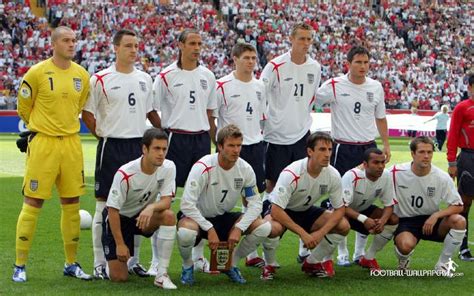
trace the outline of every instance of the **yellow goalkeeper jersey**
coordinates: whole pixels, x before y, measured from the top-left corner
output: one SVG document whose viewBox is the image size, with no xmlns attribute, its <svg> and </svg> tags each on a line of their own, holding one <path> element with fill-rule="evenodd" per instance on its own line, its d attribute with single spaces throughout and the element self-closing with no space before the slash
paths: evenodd
<svg viewBox="0 0 474 296">
<path fill-rule="evenodd" d="M 22 79 L 18 95 L 18 113 L 21 118 L 26 123 L 29 130 L 52 136 L 65 136 L 78 133 L 80 129 L 80 123 L 78 117 L 88 97 L 89 89 L 89 75 L 86 70 L 76 63 L 72 62 L 70 67 L 64 70 L 55 66 L 51 58 L 32 66 Z"/>
</svg>

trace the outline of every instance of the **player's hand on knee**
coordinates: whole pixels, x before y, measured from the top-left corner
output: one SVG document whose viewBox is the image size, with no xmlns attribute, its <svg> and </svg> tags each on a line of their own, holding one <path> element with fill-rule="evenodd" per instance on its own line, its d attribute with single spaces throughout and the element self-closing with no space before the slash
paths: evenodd
<svg viewBox="0 0 474 296">
<path fill-rule="evenodd" d="M 433 231 L 433 229 L 437 221 L 437 217 L 435 215 L 431 215 L 425 222 L 423 226 L 423 234 L 426 235 L 431 235 Z"/>
<path fill-rule="evenodd" d="M 146 208 L 142 210 L 137 218 L 137 221 L 136 226 L 141 230 L 143 230 L 148 227 L 152 218 L 154 211 L 150 206 L 147 206 Z"/>
<path fill-rule="evenodd" d="M 125 244 L 117 245 L 116 251 L 117 257 L 117 258 L 120 262 L 124 262 L 126 263 L 130 257 L 129 249 L 128 248 Z"/>
<path fill-rule="evenodd" d="M 304 245 L 307 249 L 311 249 L 315 248 L 318 243 L 315 238 L 314 238 L 312 234 L 305 233 L 305 234 L 301 236 L 301 240 L 303 241 Z"/>
<path fill-rule="evenodd" d="M 233 248 L 235 245 L 239 243 L 241 236 L 242 232 L 239 228 L 235 227 L 233 227 L 229 235 L 228 240 L 229 248 Z"/>
<path fill-rule="evenodd" d="M 384 229 L 384 227 L 385 223 L 379 219 L 374 219 L 375 223 L 375 228 L 374 226 L 373 231 L 376 235 L 377 234 L 381 233 Z"/>
<path fill-rule="evenodd" d="M 219 242 L 219 238 L 217 234 L 217 233 L 214 228 L 212 228 L 208 230 L 208 241 L 210 249 L 213 250 L 217 249 L 218 246 L 220 241 Z"/>
<path fill-rule="evenodd" d="M 375 231 L 376 224 L 375 220 L 371 218 L 367 218 L 365 222 L 364 221 L 364 226 L 369 232 L 370 233 L 374 233 Z"/>
</svg>

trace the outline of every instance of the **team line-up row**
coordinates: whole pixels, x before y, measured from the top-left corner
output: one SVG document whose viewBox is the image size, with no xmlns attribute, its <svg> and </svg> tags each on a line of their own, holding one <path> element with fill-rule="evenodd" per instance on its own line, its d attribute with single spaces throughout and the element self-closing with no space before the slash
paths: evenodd
<svg viewBox="0 0 474 296">
<path fill-rule="evenodd" d="M 79 113 L 90 130 L 98 139 L 95 180 L 96 209 L 92 228 L 94 251 L 94 277 L 125 281 L 129 271 L 143 275 L 147 273 L 138 262 L 139 241 L 134 243 L 134 234 L 152 235 L 153 263 L 148 273 L 156 275 L 155 285 L 168 289 L 177 288 L 166 274 L 175 236 L 183 259 L 182 284 L 193 284 L 193 259 L 204 263 L 202 238 L 207 238 L 213 250 L 221 239 L 234 246 L 246 234 L 233 252 L 231 268 L 225 272 L 234 282 L 245 282 L 236 265 L 262 242 L 265 253 L 265 262 L 254 255 L 247 259 L 250 264 L 263 264 L 262 279 L 272 279 L 275 271 L 275 250 L 285 229 L 296 232 L 307 250 L 300 250 L 304 272 L 320 276 L 334 276 L 330 255 L 352 227 L 362 234 L 375 233 L 377 238 L 359 262 L 364 267 L 379 268 L 374 255 L 391 239 L 398 223 L 400 232 L 396 239 L 401 268 L 407 268 L 409 255 L 419 238 L 444 240 L 450 256 L 466 232 L 465 219 L 458 214 L 463 210 L 461 199 L 448 175 L 431 166 L 432 142 L 423 138 L 411 146 L 414 163 L 392 167 L 393 178 L 403 172 L 417 176 L 433 175 L 433 183 L 408 190 L 411 182 L 389 185 L 384 167 L 390 156 L 383 92 L 380 83 L 367 77 L 370 55 L 366 47 L 354 46 L 348 54 L 349 73 L 320 84 L 320 65 L 306 54 L 312 42 L 313 29 L 305 23 L 295 25 L 290 34 L 291 50 L 269 62 L 258 81 L 253 76 L 256 60 L 255 47 L 245 43 L 235 44 L 232 53 L 236 71 L 216 81 L 213 74 L 199 63 L 201 36 L 197 30 L 184 30 L 179 37 L 179 60 L 163 70 L 153 83 L 150 76 L 134 68 L 139 41 L 134 31 L 118 30 L 113 39 L 116 56 L 115 64 L 89 78 L 84 69 L 72 62 L 75 46 L 75 33 L 67 27 L 58 27 L 52 34 L 53 57 L 31 68 L 23 78 L 18 95 L 18 112 L 32 133 L 23 143 L 28 154 L 23 186 L 25 198 L 17 225 L 16 258 L 13 281 L 26 281 L 26 263 L 38 215 L 44 200 L 50 198 L 52 186 L 56 184 L 60 196 L 62 215 L 61 224 L 66 256 L 65 275 L 89 279 L 76 261 L 79 232 L 78 220 L 79 196 L 84 194 L 83 165 L 77 117 Z M 332 138 L 324 133 L 310 134 L 311 112 L 316 102 L 330 104 L 332 115 Z M 463 147 L 462 137 L 459 141 L 448 139 L 448 157 L 451 175 L 464 171 L 472 171 L 472 167 L 456 167 L 456 147 Z M 343 187 L 340 176 L 353 175 L 352 185 L 364 184 L 368 193 L 359 206 L 350 210 L 359 191 Z M 184 187 L 176 236 L 176 215 L 169 210 L 176 186 Z M 323 196 L 328 196 L 332 212 L 312 205 Z M 384 210 L 374 208 L 369 199 L 386 196 Z M 246 209 L 244 214 L 230 212 L 241 197 Z M 404 218 L 434 214 L 425 220 L 407 219 L 406 229 L 400 226 Z M 374 139 L 378 131 L 382 139 L 384 150 L 377 150 Z M 445 269 L 449 257 L 442 255 L 435 268 Z M 438 211 L 440 199 L 449 201 L 449 210 Z M 216 142 L 220 153 L 209 155 L 211 140 Z M 159 129 L 146 130 L 146 118 Z M 402 200 L 409 193 L 406 209 Z M 264 203 L 259 198 L 263 191 Z M 365 169 L 357 168 L 363 162 Z"/>
</svg>

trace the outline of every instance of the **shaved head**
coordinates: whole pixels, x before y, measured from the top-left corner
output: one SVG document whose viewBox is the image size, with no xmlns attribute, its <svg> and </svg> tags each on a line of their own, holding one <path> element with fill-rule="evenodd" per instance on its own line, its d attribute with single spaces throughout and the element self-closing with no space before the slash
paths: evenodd
<svg viewBox="0 0 474 296">
<path fill-rule="evenodd" d="M 60 26 L 56 28 L 52 31 L 51 37 L 51 41 L 54 42 L 60 38 L 65 32 L 71 32 L 75 34 L 75 33 L 71 28 L 64 26 Z"/>
</svg>

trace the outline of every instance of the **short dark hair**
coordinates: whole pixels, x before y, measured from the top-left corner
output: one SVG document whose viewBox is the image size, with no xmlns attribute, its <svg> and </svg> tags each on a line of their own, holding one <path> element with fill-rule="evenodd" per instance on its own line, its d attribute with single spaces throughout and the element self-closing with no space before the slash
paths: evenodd
<svg viewBox="0 0 474 296">
<path fill-rule="evenodd" d="M 419 136 L 415 138 L 410 142 L 410 148 L 411 152 L 416 152 L 417 148 L 417 146 L 419 143 L 430 144 L 432 147 L 434 152 L 434 144 L 433 140 L 429 137 L 425 136 Z"/>
<path fill-rule="evenodd" d="M 243 53 L 247 51 L 256 52 L 256 50 L 254 46 L 248 43 L 238 43 L 233 46 L 231 55 L 234 57 L 240 58 L 240 57 Z"/>
<path fill-rule="evenodd" d="M 233 124 L 229 124 L 218 131 L 217 138 L 217 144 L 223 146 L 226 138 L 243 138 L 243 135 L 241 131 L 237 126 Z"/>
<path fill-rule="evenodd" d="M 331 142 L 332 144 L 332 139 L 329 133 L 325 132 L 317 131 L 308 136 L 306 143 L 306 148 L 310 148 L 310 149 L 314 150 L 315 146 L 316 146 L 318 141 Z"/>
<path fill-rule="evenodd" d="M 309 24 L 301 22 L 302 23 L 298 23 L 293 26 L 290 33 L 290 36 L 294 37 L 296 34 L 298 29 L 305 30 L 313 31 L 314 29 Z"/>
<path fill-rule="evenodd" d="M 119 46 L 122 39 L 125 35 L 137 37 L 137 35 L 134 31 L 127 29 L 121 29 L 114 35 L 113 39 L 113 43 L 115 46 Z"/>
<path fill-rule="evenodd" d="M 351 63 L 354 58 L 355 55 L 367 55 L 370 60 L 370 54 L 367 48 L 366 48 L 362 46 L 355 46 L 351 48 L 347 55 L 347 60 Z"/>
<path fill-rule="evenodd" d="M 368 163 L 370 159 L 370 155 L 373 153 L 379 155 L 383 155 L 383 151 L 375 147 L 373 147 L 365 150 L 363 156 L 363 161 Z"/>
<path fill-rule="evenodd" d="M 164 140 L 168 141 L 168 135 L 163 129 L 159 128 L 151 128 L 147 130 L 146 130 L 142 138 L 141 143 L 148 148 L 149 148 L 151 144 L 154 139 L 160 140 Z"/>
<path fill-rule="evenodd" d="M 468 83 L 470 86 L 474 86 L 474 73 L 473 73 L 471 74 L 470 74 L 468 79 Z"/>
</svg>

